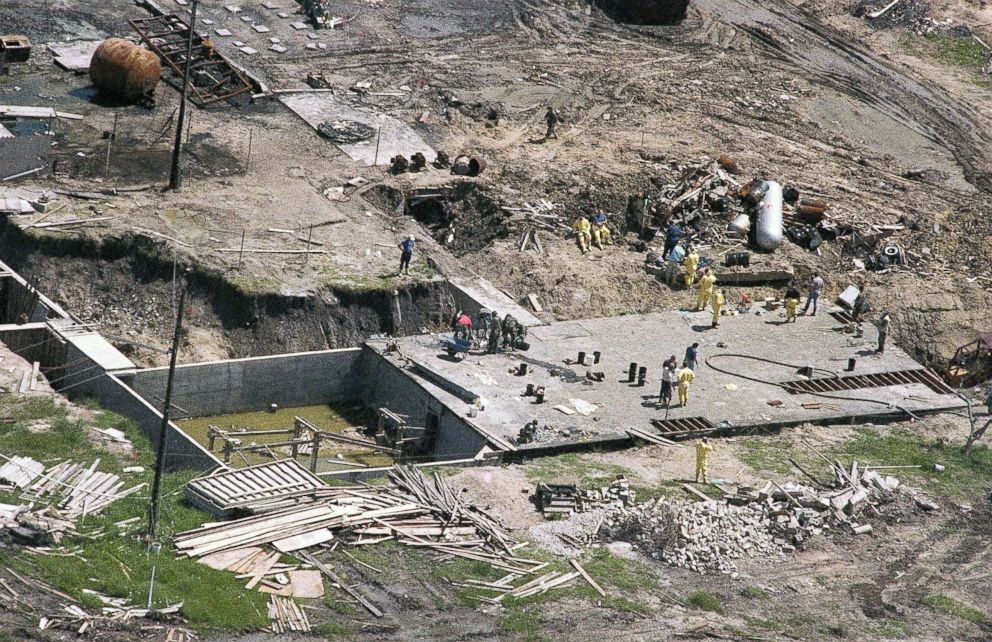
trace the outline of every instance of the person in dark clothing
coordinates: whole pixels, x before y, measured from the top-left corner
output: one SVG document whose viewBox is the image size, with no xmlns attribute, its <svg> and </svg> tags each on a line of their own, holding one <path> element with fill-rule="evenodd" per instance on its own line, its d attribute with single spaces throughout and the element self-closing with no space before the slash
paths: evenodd
<svg viewBox="0 0 992 642">
<path fill-rule="evenodd" d="M 399 249 L 401 249 L 400 274 L 404 274 L 409 275 L 409 268 L 414 248 L 415 238 L 413 235 L 409 235 L 407 238 L 398 244 Z"/>
<path fill-rule="evenodd" d="M 555 130 L 560 121 L 560 117 L 553 107 L 549 105 L 546 112 L 545 119 L 547 127 L 545 138 L 546 140 L 552 138 L 558 139 L 558 136 Z"/>
<path fill-rule="evenodd" d="M 675 380 L 675 375 L 677 366 L 676 357 L 673 355 L 662 364 L 662 368 L 660 396 L 660 404 L 667 408 L 670 404 L 672 397 L 672 392 Z"/>
<path fill-rule="evenodd" d="M 682 229 L 678 224 L 673 222 L 666 230 L 665 235 L 664 247 L 662 255 L 663 259 L 667 259 L 670 252 L 677 246 L 683 235 Z"/>
<path fill-rule="evenodd" d="M 693 371 L 697 370 L 698 362 L 698 354 L 699 344 L 697 341 L 687 348 L 685 354 L 685 361 L 688 367 Z"/>
</svg>

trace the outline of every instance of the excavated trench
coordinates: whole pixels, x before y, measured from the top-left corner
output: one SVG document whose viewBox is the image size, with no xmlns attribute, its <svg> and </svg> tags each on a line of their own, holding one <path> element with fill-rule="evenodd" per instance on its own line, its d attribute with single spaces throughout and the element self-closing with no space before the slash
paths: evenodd
<svg viewBox="0 0 992 642">
<path fill-rule="evenodd" d="M 246 293 L 234 285 L 220 272 L 194 265 L 188 279 L 184 357 L 201 360 L 245 357 L 356 346 L 376 334 L 406 335 L 443 327 L 454 305 L 444 281 L 405 285 L 396 290 L 355 290 L 336 286 L 298 295 Z M 161 365 L 165 360 L 164 350 L 171 339 L 173 312 L 173 259 L 168 247 L 148 237 L 132 235 L 96 242 L 85 239 L 38 238 L 25 235 L 17 226 L 5 223 L 0 226 L 0 255 L 10 266 L 82 321 L 97 324 L 101 332 L 138 365 Z"/>
<path fill-rule="evenodd" d="M 595 4 L 614 21 L 627 24 L 650 25 L 678 25 L 686 16 L 689 4 L 689 0 L 594 0 Z"/>
</svg>

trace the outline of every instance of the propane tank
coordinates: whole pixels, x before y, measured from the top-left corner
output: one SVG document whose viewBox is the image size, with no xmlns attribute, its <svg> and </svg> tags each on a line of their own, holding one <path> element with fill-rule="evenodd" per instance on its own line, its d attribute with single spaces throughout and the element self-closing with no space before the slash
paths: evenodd
<svg viewBox="0 0 992 642">
<path fill-rule="evenodd" d="M 160 80 L 161 68 L 158 57 L 152 52 L 128 41 L 118 38 L 108 38 L 94 51 L 89 70 L 91 79 L 100 92 L 115 100 L 123 102 L 135 102 L 151 94 Z"/>
<path fill-rule="evenodd" d="M 728 226 L 728 231 L 744 237 L 749 232 L 751 224 L 750 217 L 747 213 L 742 213 L 735 217 Z"/>
<path fill-rule="evenodd" d="M 767 189 L 757 205 L 756 228 L 756 241 L 759 248 L 768 251 L 774 250 L 781 245 L 783 237 L 783 197 L 781 185 L 774 181 L 766 181 Z"/>
</svg>

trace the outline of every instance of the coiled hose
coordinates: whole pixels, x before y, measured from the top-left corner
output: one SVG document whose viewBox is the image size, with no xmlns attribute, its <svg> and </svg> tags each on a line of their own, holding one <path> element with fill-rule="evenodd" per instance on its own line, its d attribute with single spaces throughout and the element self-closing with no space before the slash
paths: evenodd
<svg viewBox="0 0 992 642">
<path fill-rule="evenodd" d="M 788 390 L 784 384 L 773 382 L 724 369 L 713 365 L 710 360 L 721 358 L 735 358 L 748 359 L 790 368 L 796 370 L 805 367 L 756 356 L 736 353 L 721 353 L 704 358 L 706 365 L 720 373 L 767 385 L 778 386 L 784 390 Z M 895 408 L 904 412 L 911 418 L 917 420 L 922 419 L 904 407 L 875 399 L 848 396 L 844 397 L 809 391 L 804 391 L 805 394 L 831 399 L 846 401 L 859 401 L 882 405 L 888 408 Z M 818 372 L 825 372 L 836 378 L 841 378 L 836 372 L 821 368 L 812 368 Z"/>
</svg>

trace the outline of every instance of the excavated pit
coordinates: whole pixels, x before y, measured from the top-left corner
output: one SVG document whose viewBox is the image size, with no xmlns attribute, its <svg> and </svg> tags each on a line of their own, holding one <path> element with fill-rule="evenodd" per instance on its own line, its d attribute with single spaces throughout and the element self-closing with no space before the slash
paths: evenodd
<svg viewBox="0 0 992 642">
<path fill-rule="evenodd" d="M 509 215 L 476 183 L 459 183 L 449 188 L 424 190 L 408 195 L 406 203 L 407 212 L 431 231 L 432 237 L 458 257 L 487 249 L 495 241 L 506 238 L 510 233 L 507 223 Z"/>
<path fill-rule="evenodd" d="M 237 358 L 358 346 L 369 337 L 382 334 L 403 335 L 444 327 L 454 303 L 443 280 L 408 284 L 394 289 L 351 289 L 340 286 L 326 286 L 317 291 L 295 294 L 244 292 L 219 273 L 196 265 L 189 277 L 184 358 L 200 360 Z M 142 366 L 162 365 L 171 331 L 173 312 L 173 258 L 167 247 L 155 240 L 137 234 L 101 241 L 26 236 L 16 225 L 4 224 L 0 230 L 0 251 L 12 267 L 85 322 L 92 323 L 127 356 Z"/>
</svg>

